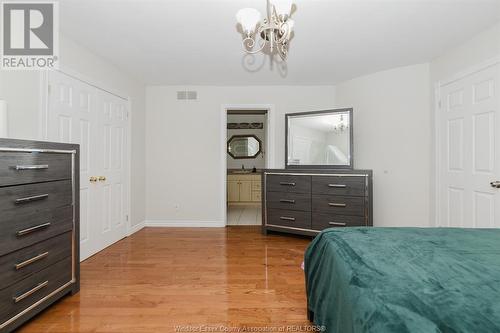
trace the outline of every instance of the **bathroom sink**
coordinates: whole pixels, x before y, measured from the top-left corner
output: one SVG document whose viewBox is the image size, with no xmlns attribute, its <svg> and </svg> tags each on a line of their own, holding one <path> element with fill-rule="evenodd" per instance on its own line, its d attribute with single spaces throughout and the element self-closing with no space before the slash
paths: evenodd
<svg viewBox="0 0 500 333">
<path fill-rule="evenodd" d="M 247 174 L 252 173 L 252 170 L 234 170 L 232 171 L 231 172 L 231 173 L 236 174 Z"/>
</svg>

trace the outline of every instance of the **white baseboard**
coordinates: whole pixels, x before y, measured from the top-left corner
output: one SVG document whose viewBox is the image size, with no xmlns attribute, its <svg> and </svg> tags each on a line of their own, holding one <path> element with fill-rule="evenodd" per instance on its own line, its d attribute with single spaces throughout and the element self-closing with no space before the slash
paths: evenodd
<svg viewBox="0 0 500 333">
<path fill-rule="evenodd" d="M 128 236 L 130 236 L 135 233 L 139 231 L 145 227 L 146 225 L 146 221 L 143 221 L 131 227 L 128 233 Z"/>
<path fill-rule="evenodd" d="M 145 220 L 145 227 L 175 227 L 198 228 L 218 228 L 225 227 L 225 223 L 222 221 L 200 221 L 178 220 Z"/>
</svg>

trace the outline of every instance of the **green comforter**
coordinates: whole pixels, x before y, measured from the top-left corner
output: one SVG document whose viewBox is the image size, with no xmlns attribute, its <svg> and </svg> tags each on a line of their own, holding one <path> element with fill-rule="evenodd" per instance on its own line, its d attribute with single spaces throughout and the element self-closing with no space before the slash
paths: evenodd
<svg viewBox="0 0 500 333">
<path fill-rule="evenodd" d="M 348 333 L 353 332 L 426 332 L 500 332 L 500 230 L 485 229 L 419 228 L 346 228 L 326 230 L 316 237 L 307 250 L 305 256 L 305 270 L 309 311 L 314 312 L 314 324 L 326 326 L 326 332 Z"/>
</svg>

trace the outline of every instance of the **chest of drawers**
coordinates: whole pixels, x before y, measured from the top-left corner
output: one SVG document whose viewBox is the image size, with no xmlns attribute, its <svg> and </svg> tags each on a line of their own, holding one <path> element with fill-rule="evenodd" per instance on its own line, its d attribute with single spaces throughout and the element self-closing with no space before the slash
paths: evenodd
<svg viewBox="0 0 500 333">
<path fill-rule="evenodd" d="M 373 226 L 372 201 L 372 170 L 332 170 L 328 171 L 318 170 L 268 170 L 264 172 L 262 185 L 264 189 L 263 204 L 263 231 L 277 231 L 308 235 L 314 235 L 327 228 L 338 227 L 363 226 Z"/>
<path fill-rule="evenodd" d="M 79 145 L 4 139 L 0 139 L 0 332 L 10 332 L 62 297 L 69 293 L 73 294 L 79 291 L 79 154 Z"/>
</svg>

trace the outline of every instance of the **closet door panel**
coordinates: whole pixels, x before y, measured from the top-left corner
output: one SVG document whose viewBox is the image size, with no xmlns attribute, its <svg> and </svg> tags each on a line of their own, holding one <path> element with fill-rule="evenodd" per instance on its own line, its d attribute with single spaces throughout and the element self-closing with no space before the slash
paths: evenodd
<svg viewBox="0 0 500 333">
<path fill-rule="evenodd" d="M 49 72 L 49 87 L 46 132 L 46 140 L 80 144 L 80 211 L 81 231 L 80 235 L 81 251 L 80 260 L 84 260 L 126 236 L 126 224 L 128 212 L 128 149 L 128 101 L 60 72 Z"/>
<path fill-rule="evenodd" d="M 55 71 L 49 73 L 48 102 L 47 121 L 45 130 L 47 141 L 80 144 L 80 150 L 80 242 L 81 246 L 80 261 L 85 259 L 96 252 L 98 245 L 96 241 L 96 232 L 94 222 L 97 218 L 93 208 L 95 193 L 94 187 L 90 179 L 96 171 L 95 162 L 96 155 L 95 150 L 99 143 L 96 137 L 96 97 L 95 88 L 64 74 Z"/>
</svg>

